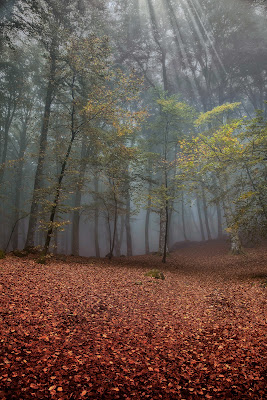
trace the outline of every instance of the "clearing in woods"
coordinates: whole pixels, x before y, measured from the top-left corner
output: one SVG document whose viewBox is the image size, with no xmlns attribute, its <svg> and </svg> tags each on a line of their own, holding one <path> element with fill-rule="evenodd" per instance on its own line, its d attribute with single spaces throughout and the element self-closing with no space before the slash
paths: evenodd
<svg viewBox="0 0 267 400">
<path fill-rule="evenodd" d="M 266 365 L 266 319 L 267 253 L 266 244 L 246 251 L 246 255 L 230 256 L 226 244 L 215 241 L 181 248 L 170 254 L 167 265 L 162 265 L 160 257 L 154 255 L 107 259 L 64 257 L 53 256 L 46 265 L 37 264 L 33 257 L 21 258 L 10 255 L 0 261 L 1 294 L 0 399 L 136 399 L 264 399 L 266 395 L 266 384 L 264 372 Z M 158 269 L 163 272 L 165 279 L 156 279 L 144 274 L 151 269 Z"/>
</svg>

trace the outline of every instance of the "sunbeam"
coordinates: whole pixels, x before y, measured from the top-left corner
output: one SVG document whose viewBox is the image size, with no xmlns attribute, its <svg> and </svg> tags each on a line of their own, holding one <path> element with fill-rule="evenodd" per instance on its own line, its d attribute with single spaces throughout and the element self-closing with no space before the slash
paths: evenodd
<svg viewBox="0 0 267 400">
<path fill-rule="evenodd" d="M 169 84 L 169 72 L 177 62 L 181 67 L 190 84 L 195 98 L 197 98 L 202 95 L 202 89 L 197 75 L 202 74 L 207 80 L 207 70 L 214 77 L 218 84 L 227 76 L 227 72 L 223 62 L 215 46 L 212 31 L 202 9 L 201 3 L 197 0 L 182 0 L 175 5 L 171 0 L 138 0 L 138 7 L 141 24 L 145 25 L 149 20 L 150 28 L 150 33 L 161 55 L 162 77 L 163 83 L 166 91 Z M 203 62 L 199 61 L 197 66 L 192 64 L 192 52 L 194 52 L 193 46 L 198 46 L 201 51 L 199 55 L 203 60 Z M 173 63 L 170 59 L 174 57 L 177 52 L 178 59 Z"/>
<path fill-rule="evenodd" d="M 224 73 L 227 74 L 227 72 L 219 55 L 213 43 L 215 41 L 211 39 L 211 34 L 205 26 L 201 17 L 195 6 L 194 1 L 198 4 L 199 9 L 201 10 L 201 8 L 200 4 L 198 0 L 185 0 L 188 1 L 192 4 L 192 6 L 197 16 L 199 24 L 200 24 L 203 30 L 204 31 L 209 43 L 212 48 L 215 55 Z M 197 26 L 197 22 L 195 22 L 196 27 Z M 202 37 L 202 38 L 204 37 L 200 34 Z"/>
</svg>

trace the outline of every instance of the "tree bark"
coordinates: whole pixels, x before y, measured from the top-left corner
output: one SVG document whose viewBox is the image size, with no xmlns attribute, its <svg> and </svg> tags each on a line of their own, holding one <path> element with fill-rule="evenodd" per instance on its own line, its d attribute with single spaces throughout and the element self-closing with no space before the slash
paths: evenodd
<svg viewBox="0 0 267 400">
<path fill-rule="evenodd" d="M 72 254 L 76 256 L 80 255 L 79 254 L 80 230 L 80 210 L 82 194 L 82 188 L 84 183 L 84 179 L 86 168 L 87 163 L 86 158 L 86 153 L 87 153 L 85 144 L 83 139 L 82 143 L 81 156 L 81 161 L 79 169 L 79 175 L 76 189 L 75 196 L 74 205 L 75 209 L 73 213 L 72 236 Z"/>
<path fill-rule="evenodd" d="M 222 220 L 222 214 L 220 204 L 218 200 L 216 203 L 217 220 L 217 230 L 218 228 L 217 238 L 220 239 L 223 237 L 223 233 Z"/>
<path fill-rule="evenodd" d="M 166 263 L 166 260 L 168 248 L 167 243 L 168 245 L 168 225 L 169 221 L 168 210 L 168 202 L 166 199 L 165 216 L 166 219 L 165 224 L 165 229 L 164 242 L 163 255 L 162 262 L 165 263 Z"/>
<path fill-rule="evenodd" d="M 113 232 L 110 243 L 111 243 L 110 251 L 109 255 L 109 259 L 111 259 L 113 256 L 114 249 L 117 230 L 118 211 L 118 201 L 117 196 L 115 191 L 116 189 L 113 180 L 113 189 L 114 207 L 114 215 L 113 228 Z"/>
<path fill-rule="evenodd" d="M 120 243 L 119 239 L 118 230 L 116 230 L 115 237 L 115 256 L 118 257 L 120 256 Z"/>
<path fill-rule="evenodd" d="M 183 230 L 184 240 L 186 241 L 188 240 L 186 231 L 185 216 L 184 198 L 184 193 L 182 191 L 182 197 L 181 201 L 182 209 L 182 222 Z"/>
<path fill-rule="evenodd" d="M 212 179 L 212 180 L 215 192 L 215 195 L 217 199 L 216 202 L 217 221 L 217 238 L 220 239 L 222 238 L 223 234 L 222 219 L 222 215 L 220 203 L 218 193 L 218 189 L 215 176 L 213 174 Z"/>
<path fill-rule="evenodd" d="M 96 257 L 100 257 L 99 237 L 99 208 L 97 202 L 97 194 L 99 190 L 99 182 L 97 174 L 95 174 L 94 178 L 94 182 L 95 200 L 95 204 L 94 223 L 94 237 L 95 249 Z"/>
<path fill-rule="evenodd" d="M 149 227 L 151 208 L 151 192 L 152 186 L 151 177 L 149 178 L 148 197 L 147 206 L 146 210 L 145 229 L 145 253 L 148 254 L 149 254 L 150 250 L 149 243 Z"/>
<path fill-rule="evenodd" d="M 205 241 L 205 237 L 203 223 L 201 213 L 200 200 L 198 194 L 196 196 L 197 203 L 196 201 L 197 205 L 198 215 L 199 219 L 199 223 L 201 235 L 201 240 L 204 241 Z"/>
<path fill-rule="evenodd" d="M 73 212 L 72 235 L 72 253 L 75 257 L 79 255 L 79 242 L 80 242 L 79 238 L 80 216 L 80 212 L 79 208 L 81 204 L 81 191 L 78 189 L 76 189 L 74 205 L 75 209 Z"/>
<path fill-rule="evenodd" d="M 211 240 L 211 234 L 209 225 L 208 216 L 207 205 L 206 198 L 204 190 L 204 188 L 203 184 L 201 185 L 202 193 L 203 209 L 204 213 L 205 225 L 207 233 L 208 240 Z"/>
<path fill-rule="evenodd" d="M 241 243 L 239 236 L 238 231 L 233 230 L 230 232 L 231 248 L 231 253 L 235 255 L 238 255 L 243 253 Z"/>
<path fill-rule="evenodd" d="M 131 211 L 130 204 L 130 198 L 129 187 L 127 188 L 126 199 L 126 213 L 125 220 L 126 236 L 127 252 L 127 256 L 132 256 L 132 237 L 131 233 L 130 216 Z"/>
<path fill-rule="evenodd" d="M 46 238 L 45 243 L 43 250 L 43 255 L 46 256 L 48 251 L 51 238 L 53 231 L 53 225 L 59 201 L 60 194 L 62 183 L 64 177 L 67 164 L 71 151 L 74 140 L 79 130 L 75 130 L 75 111 L 74 94 L 74 90 L 75 74 L 72 81 L 72 100 L 73 100 L 71 116 L 71 138 L 61 167 L 61 171 L 58 180 L 57 186 L 53 204 L 51 210 L 49 222 L 49 228 L 46 234 Z"/>
<path fill-rule="evenodd" d="M 20 206 L 22 190 L 23 165 L 24 163 L 23 158 L 25 153 L 26 147 L 26 139 L 28 123 L 29 119 L 29 115 L 28 114 L 23 122 L 22 127 L 20 134 L 20 145 L 18 157 L 19 163 L 18 161 L 16 180 L 16 185 L 14 203 L 15 212 L 14 219 L 16 221 L 18 221 L 15 227 L 13 235 L 13 249 L 17 249 L 19 242 L 19 228 L 20 210 Z"/>
<path fill-rule="evenodd" d="M 5 164 L 7 156 L 8 142 L 10 126 L 11 126 L 15 114 L 16 106 L 16 99 L 13 99 L 10 95 L 10 98 L 8 104 L 7 116 L 5 120 L 4 128 L 4 132 L 3 139 L 4 139 L 2 155 L 1 159 L 1 163 L 3 164 L 0 170 L 0 185 L 2 184 L 4 176 L 5 168 Z M 13 104 L 13 110 L 12 107 L 12 102 Z"/>
<path fill-rule="evenodd" d="M 38 218 L 37 214 L 38 210 L 38 206 L 39 192 L 41 188 L 42 182 L 42 178 L 44 167 L 45 156 L 47 144 L 47 140 L 51 110 L 51 106 L 52 104 L 55 87 L 56 63 L 56 46 L 55 39 L 53 39 L 50 50 L 50 70 L 46 92 L 45 106 L 40 137 L 39 153 L 37 166 L 34 183 L 33 196 L 31 206 L 30 215 L 27 238 L 26 240 L 25 247 L 27 249 L 34 247 L 34 237 L 37 225 Z"/>
<path fill-rule="evenodd" d="M 160 224 L 159 229 L 159 242 L 158 253 L 161 255 L 163 255 L 164 251 L 165 233 L 166 221 L 166 208 L 164 207 L 163 206 L 160 210 Z"/>
</svg>

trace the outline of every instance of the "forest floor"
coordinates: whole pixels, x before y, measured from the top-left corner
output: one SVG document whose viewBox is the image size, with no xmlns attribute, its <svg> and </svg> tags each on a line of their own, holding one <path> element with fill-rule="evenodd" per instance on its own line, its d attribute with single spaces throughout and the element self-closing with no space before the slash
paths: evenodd
<svg viewBox="0 0 267 400">
<path fill-rule="evenodd" d="M 0 261 L 0 295 L 1 303 L 0 326 L 0 399 L 65 399 L 252 399 L 266 399 L 266 332 L 267 254 L 267 246 L 262 245 L 252 249 L 246 249 L 246 255 L 235 256 L 229 255 L 227 244 L 215 241 L 181 248 L 169 255 L 167 264 L 163 265 L 159 256 L 154 255 L 116 258 L 112 260 L 76 257 L 52 257 L 46 265 L 37 264 L 33 257 L 20 258 L 10 255 Z M 148 270 L 159 268 L 164 274 L 165 280 L 155 279 L 144 275 Z"/>
</svg>

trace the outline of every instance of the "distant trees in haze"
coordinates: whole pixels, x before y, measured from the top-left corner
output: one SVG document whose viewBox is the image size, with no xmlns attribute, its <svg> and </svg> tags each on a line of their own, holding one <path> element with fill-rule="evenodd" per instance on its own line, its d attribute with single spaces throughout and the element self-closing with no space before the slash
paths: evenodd
<svg viewBox="0 0 267 400">
<path fill-rule="evenodd" d="M 138 215 L 142 215 L 143 252 L 157 248 L 166 262 L 167 249 L 176 241 L 196 237 L 203 240 L 222 236 L 224 229 L 232 237 L 233 251 L 240 252 L 240 239 L 264 235 L 266 231 L 266 146 L 267 89 L 266 44 L 267 39 L 266 14 L 264 7 L 254 7 L 254 2 L 229 0 L 215 3 L 209 0 L 189 1 L 125 0 L 92 2 L 88 0 L 60 2 L 56 0 L 3 1 L 0 10 L 2 16 L 0 42 L 0 147 L 1 247 L 11 249 L 41 246 L 45 254 L 54 246 L 77 255 L 81 252 L 81 234 L 90 224 L 90 251 L 98 256 L 107 252 L 112 256 L 124 252 L 130 256 L 135 252 L 135 231 Z M 156 228 L 158 239 L 156 244 L 152 230 Z"/>
</svg>

